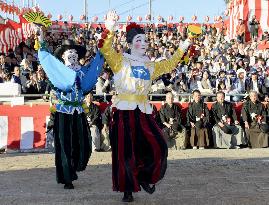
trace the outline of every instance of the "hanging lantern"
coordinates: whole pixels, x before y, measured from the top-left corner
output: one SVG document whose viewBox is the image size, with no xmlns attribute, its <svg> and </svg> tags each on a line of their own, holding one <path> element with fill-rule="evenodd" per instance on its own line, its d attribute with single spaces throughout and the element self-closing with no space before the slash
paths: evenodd
<svg viewBox="0 0 269 205">
<path fill-rule="evenodd" d="M 140 16 L 138 16 L 137 19 L 140 23 L 142 21 L 142 17 Z"/>
<path fill-rule="evenodd" d="M 52 14 L 50 13 L 46 16 L 50 19 L 52 18 Z"/>
<path fill-rule="evenodd" d="M 10 13 L 14 14 L 15 10 L 15 6 L 13 5 L 14 6 L 10 6 Z"/>
<path fill-rule="evenodd" d="M 170 15 L 169 17 L 168 15 L 168 20 L 170 21 L 174 21 L 172 20 L 174 19 L 172 15 Z"/>
<path fill-rule="evenodd" d="M 241 3 L 241 0 L 237 0 L 236 3 L 238 5 L 242 4 Z"/>
<path fill-rule="evenodd" d="M 148 14 L 145 16 L 145 20 L 150 21 L 151 20 L 151 16 L 152 15 Z"/>
<path fill-rule="evenodd" d="M 227 8 L 224 12 L 224 15 L 227 16 L 229 15 L 229 10 Z"/>
<path fill-rule="evenodd" d="M 14 11 L 16 15 L 19 15 L 20 11 L 21 10 L 17 7 L 15 7 L 15 11 Z"/>
<path fill-rule="evenodd" d="M 162 16 L 158 16 L 158 21 L 162 21 L 163 17 L 162 19 Z"/>
<path fill-rule="evenodd" d="M 95 15 L 92 19 L 93 22 L 97 22 L 98 21 L 98 17 L 96 16 Z"/>
<path fill-rule="evenodd" d="M 7 7 L 7 13 L 9 13 L 10 15 L 11 11 L 11 6 L 9 4 Z"/>
<path fill-rule="evenodd" d="M 24 13 L 24 8 L 21 8 L 20 11 L 20 15 L 23 15 Z"/>
<path fill-rule="evenodd" d="M 210 18 L 209 16 L 205 16 L 205 20 L 204 18 L 205 22 L 209 22 Z"/>
<path fill-rule="evenodd" d="M 128 15 L 127 18 L 127 22 L 130 22 L 132 20 L 132 16 Z"/>
<path fill-rule="evenodd" d="M 197 20 L 197 16 L 195 15 L 192 16 L 192 21 L 196 22 L 195 21 Z"/>
<path fill-rule="evenodd" d="M 184 21 L 184 16 L 180 16 L 179 18 L 180 22 Z"/>
<path fill-rule="evenodd" d="M 58 16 L 58 20 L 60 21 L 64 18 L 63 17 L 60 13 Z"/>
<path fill-rule="evenodd" d="M 217 18 L 219 17 L 215 16 L 214 17 L 214 22 L 217 22 Z"/>
<path fill-rule="evenodd" d="M 5 3 L 2 10 L 5 14 L 7 12 L 8 8 L 8 7 Z"/>
<path fill-rule="evenodd" d="M 82 21 L 86 19 L 85 15 L 81 15 L 80 17 L 80 21 L 81 19 Z"/>
<path fill-rule="evenodd" d="M 40 11 L 39 10 L 39 7 L 35 6 L 34 8 L 33 6 L 33 11 L 36 12 Z"/>
<path fill-rule="evenodd" d="M 71 21 L 73 21 L 73 16 L 71 15 L 69 15 L 68 19 Z"/>
</svg>

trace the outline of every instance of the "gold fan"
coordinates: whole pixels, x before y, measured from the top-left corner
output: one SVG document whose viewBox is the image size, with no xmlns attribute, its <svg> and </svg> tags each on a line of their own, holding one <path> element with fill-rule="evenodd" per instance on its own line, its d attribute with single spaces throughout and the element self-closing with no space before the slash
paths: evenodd
<svg viewBox="0 0 269 205">
<path fill-rule="evenodd" d="M 201 36 L 202 30 L 200 26 L 193 25 L 189 25 L 188 28 L 188 36 L 192 38 L 197 38 L 200 34 Z"/>
<path fill-rule="evenodd" d="M 22 16 L 29 22 L 31 22 L 38 25 L 39 26 L 43 26 L 48 27 L 52 25 L 52 24 L 51 20 L 42 14 L 38 12 L 28 12 Z"/>
</svg>

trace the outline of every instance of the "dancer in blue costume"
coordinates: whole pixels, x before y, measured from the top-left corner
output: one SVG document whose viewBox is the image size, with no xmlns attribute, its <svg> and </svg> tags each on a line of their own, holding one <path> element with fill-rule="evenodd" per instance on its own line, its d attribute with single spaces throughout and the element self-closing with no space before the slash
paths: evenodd
<svg viewBox="0 0 269 205">
<path fill-rule="evenodd" d="M 76 172 L 85 170 L 92 151 L 90 130 L 86 119 L 82 105 L 84 98 L 84 94 L 89 92 L 93 88 L 102 69 L 104 61 L 103 56 L 98 52 L 90 64 L 86 66 L 81 66 L 78 60 L 85 56 L 86 50 L 84 47 L 77 45 L 71 40 L 65 40 L 62 46 L 56 49 L 53 55 L 46 47 L 45 42 L 43 42 L 43 32 L 40 32 L 38 56 L 41 64 L 50 81 L 54 87 L 58 101 L 56 105 L 56 110 L 53 131 L 54 129 L 55 149 L 55 154 L 56 174 L 57 182 L 63 184 L 65 189 L 74 189 L 72 182 L 78 178 Z"/>
</svg>

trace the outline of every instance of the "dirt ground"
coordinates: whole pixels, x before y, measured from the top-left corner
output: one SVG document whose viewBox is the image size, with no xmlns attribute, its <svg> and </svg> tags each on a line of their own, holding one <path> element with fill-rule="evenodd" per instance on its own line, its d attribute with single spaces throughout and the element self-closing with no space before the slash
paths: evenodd
<svg viewBox="0 0 269 205">
<path fill-rule="evenodd" d="M 173 151 L 169 151 L 169 162 L 167 172 L 165 177 L 157 186 L 157 190 L 153 195 L 149 195 L 144 192 L 134 194 L 135 200 L 132 204 L 137 205 L 167 205 L 179 204 L 194 205 L 199 204 L 226 205 L 252 205 L 269 204 L 269 149 L 215 150 L 195 150 Z M 123 194 L 112 192 L 111 185 L 111 153 L 93 153 L 86 171 L 79 173 L 79 180 L 74 182 L 75 190 L 64 190 L 62 185 L 56 183 L 55 178 L 54 155 L 41 153 L 31 154 L 25 153 L 0 154 L 0 205 L 13 204 L 27 205 L 30 204 L 59 204 L 67 205 L 72 204 L 103 205 L 108 205 L 125 204 L 120 201 Z"/>
</svg>

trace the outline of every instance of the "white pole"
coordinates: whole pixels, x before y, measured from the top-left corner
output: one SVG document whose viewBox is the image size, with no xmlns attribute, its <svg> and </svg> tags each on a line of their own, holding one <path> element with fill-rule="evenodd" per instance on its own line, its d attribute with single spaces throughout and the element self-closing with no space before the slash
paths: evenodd
<svg viewBox="0 0 269 205">
<path fill-rule="evenodd" d="M 151 22 L 152 16 L 152 0 L 149 0 L 149 10 L 150 20 Z"/>
<path fill-rule="evenodd" d="M 13 22 L 14 20 L 14 13 L 13 11 L 12 16 Z M 14 0 L 12 1 L 12 5 L 14 6 Z"/>
</svg>

